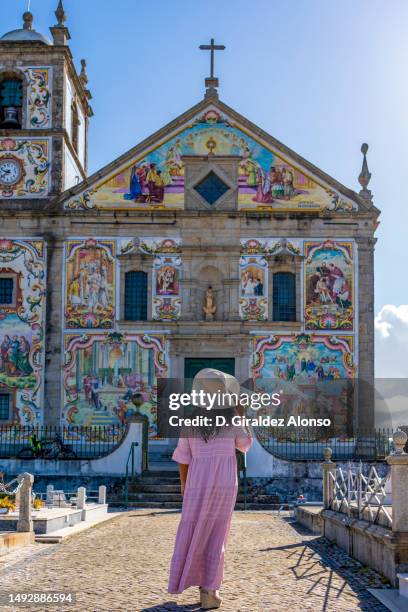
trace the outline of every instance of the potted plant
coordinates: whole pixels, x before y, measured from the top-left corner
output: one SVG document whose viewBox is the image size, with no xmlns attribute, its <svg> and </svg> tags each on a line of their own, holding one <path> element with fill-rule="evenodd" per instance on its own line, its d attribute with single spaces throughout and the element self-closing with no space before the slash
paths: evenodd
<svg viewBox="0 0 408 612">
<path fill-rule="evenodd" d="M 5 496 L 0 499 L 0 514 L 7 514 L 10 512 L 15 511 L 16 507 L 16 505 L 13 500 L 9 497 Z"/>
</svg>

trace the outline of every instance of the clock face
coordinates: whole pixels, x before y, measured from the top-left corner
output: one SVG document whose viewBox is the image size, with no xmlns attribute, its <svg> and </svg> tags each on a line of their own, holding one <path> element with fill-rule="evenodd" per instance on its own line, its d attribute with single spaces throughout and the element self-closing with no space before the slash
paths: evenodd
<svg viewBox="0 0 408 612">
<path fill-rule="evenodd" d="M 22 176 L 22 171 L 20 163 L 16 160 L 9 158 L 0 159 L 0 184 L 7 185 L 13 185 L 19 182 Z"/>
</svg>

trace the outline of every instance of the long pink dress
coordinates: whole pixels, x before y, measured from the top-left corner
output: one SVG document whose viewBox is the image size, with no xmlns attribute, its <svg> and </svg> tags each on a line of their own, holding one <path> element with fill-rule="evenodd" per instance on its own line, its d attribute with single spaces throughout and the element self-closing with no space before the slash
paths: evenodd
<svg viewBox="0 0 408 612">
<path fill-rule="evenodd" d="M 211 439 L 207 443 L 199 437 L 187 438 L 180 438 L 173 455 L 174 460 L 182 464 L 189 464 L 187 480 L 184 495 L 181 519 L 177 533 L 170 571 L 168 591 L 172 593 L 180 593 L 192 586 L 200 586 L 206 590 L 216 590 L 220 588 L 223 578 L 225 548 L 238 489 L 237 468 L 235 453 L 236 447 L 245 453 L 250 447 L 253 439 L 243 430 L 235 427 L 233 436 L 225 437 L 224 433 Z"/>
</svg>

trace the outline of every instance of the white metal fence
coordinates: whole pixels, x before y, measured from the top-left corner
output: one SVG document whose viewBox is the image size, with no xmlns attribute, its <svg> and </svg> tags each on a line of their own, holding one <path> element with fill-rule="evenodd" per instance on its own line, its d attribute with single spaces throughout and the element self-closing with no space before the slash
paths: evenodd
<svg viewBox="0 0 408 612">
<path fill-rule="evenodd" d="M 392 510 L 389 499 L 390 485 L 390 472 L 382 477 L 374 466 L 370 467 L 368 474 L 364 475 L 361 463 L 356 466 L 349 465 L 347 469 L 340 467 L 336 468 L 328 474 L 331 484 L 332 495 L 329 501 L 329 509 L 343 513 L 349 516 L 365 520 L 375 524 L 380 524 L 386 527 L 392 528 Z"/>
</svg>

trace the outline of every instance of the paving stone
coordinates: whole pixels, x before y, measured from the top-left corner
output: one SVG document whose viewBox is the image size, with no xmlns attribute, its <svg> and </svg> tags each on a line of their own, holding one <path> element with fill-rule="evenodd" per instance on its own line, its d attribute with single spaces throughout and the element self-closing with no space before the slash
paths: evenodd
<svg viewBox="0 0 408 612">
<path fill-rule="evenodd" d="M 37 591 L 52 590 L 77 592 L 77 603 L 73 606 L 57 608 L 62 612 L 178 612 L 199 610 L 197 589 L 192 588 L 179 596 L 170 595 L 166 592 L 169 564 L 180 513 L 146 509 L 124 513 L 111 521 L 75 536 L 60 545 L 33 545 L 29 551 L 14 553 L 1 557 L 0 591 L 12 590 Z M 352 612 L 358 610 L 369 612 L 386 612 L 386 608 L 370 595 L 367 588 L 388 586 L 379 574 L 355 561 L 325 539 L 314 535 L 274 512 L 235 512 L 233 519 L 231 534 L 226 556 L 225 579 L 221 594 L 223 598 L 222 612 L 281 612 L 287 609 L 318 612 Z M 38 612 L 39 608 L 27 607 L 23 609 Z"/>
</svg>

